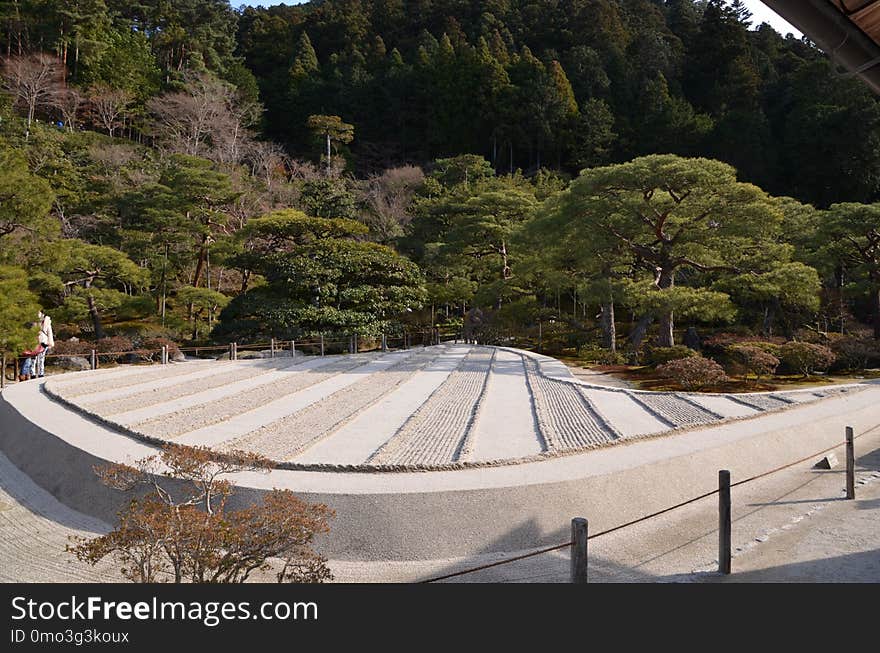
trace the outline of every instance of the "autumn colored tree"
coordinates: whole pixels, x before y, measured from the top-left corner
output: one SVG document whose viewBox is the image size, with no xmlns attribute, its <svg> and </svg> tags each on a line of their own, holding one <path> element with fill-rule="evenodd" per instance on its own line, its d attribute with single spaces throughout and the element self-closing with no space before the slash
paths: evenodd
<svg viewBox="0 0 880 653">
<path fill-rule="evenodd" d="M 255 573 L 273 573 L 278 582 L 320 582 L 333 578 L 325 560 L 311 548 L 315 536 L 329 531 L 328 521 L 335 514 L 323 504 L 307 504 L 288 490 L 271 490 L 260 503 L 234 510 L 228 505 L 236 486 L 227 477 L 241 471 L 267 472 L 272 462 L 255 454 L 238 451 L 218 454 L 205 447 L 191 447 L 169 444 L 158 454 L 140 460 L 132 466 L 120 463 L 104 465 L 95 469 L 103 484 L 122 492 L 146 486 L 147 492 L 133 499 L 119 514 L 119 523 L 111 532 L 93 539 L 78 537 L 67 549 L 80 560 L 93 565 L 109 556 L 119 562 L 123 576 L 133 582 L 244 583 Z"/>
</svg>

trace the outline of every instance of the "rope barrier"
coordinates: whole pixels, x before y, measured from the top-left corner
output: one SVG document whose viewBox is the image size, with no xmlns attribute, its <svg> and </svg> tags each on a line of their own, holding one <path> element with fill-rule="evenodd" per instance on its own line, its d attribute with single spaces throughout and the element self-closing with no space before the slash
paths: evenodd
<svg viewBox="0 0 880 653">
<path fill-rule="evenodd" d="M 564 543 L 529 553 L 488 564 L 440 576 L 430 578 L 419 582 L 425 584 L 473 573 L 493 567 L 507 564 L 571 546 L 573 542 L 570 540 Z M 715 489 L 667 508 L 588 536 L 588 541 L 645 521 L 717 494 L 719 490 Z M 731 484 L 731 488 L 745 484 L 802 463 L 828 452 L 845 445 L 846 442 L 842 442 L 793 462 Z M 880 424 L 878 424 L 854 437 L 855 440 L 880 428 Z"/>
</svg>

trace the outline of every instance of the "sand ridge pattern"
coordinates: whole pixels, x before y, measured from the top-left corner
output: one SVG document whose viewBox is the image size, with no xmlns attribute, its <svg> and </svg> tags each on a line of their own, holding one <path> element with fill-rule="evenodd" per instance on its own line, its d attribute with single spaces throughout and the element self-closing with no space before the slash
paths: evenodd
<svg viewBox="0 0 880 653">
<path fill-rule="evenodd" d="M 66 399 L 78 398 L 86 395 L 143 384 L 151 381 L 185 375 L 196 371 L 197 367 L 204 367 L 217 363 L 213 361 L 195 363 L 177 363 L 159 366 L 159 369 L 152 369 L 148 366 L 133 366 L 134 369 L 114 370 L 97 378 L 88 378 L 88 372 L 81 372 L 75 373 L 77 378 L 63 378 L 68 375 L 58 375 L 62 378 L 51 378 L 47 380 L 47 388 L 56 394 Z"/>
<path fill-rule="evenodd" d="M 164 387 L 136 392 L 117 399 L 94 402 L 84 401 L 82 407 L 100 416 L 107 417 L 135 409 L 166 402 L 196 394 L 203 391 L 217 388 L 247 379 L 255 378 L 270 373 L 290 368 L 302 363 L 303 359 L 297 359 L 296 364 L 291 361 L 273 366 L 243 366 L 232 369 L 214 370 L 212 374 L 196 379 L 189 380 Z"/>
<path fill-rule="evenodd" d="M 278 461 L 291 461 L 310 447 L 331 436 L 340 428 L 441 356 L 441 351 L 429 350 L 420 352 L 393 364 L 386 369 L 342 389 L 296 412 L 219 446 L 221 450 L 242 449 L 259 453 Z"/>
<path fill-rule="evenodd" d="M 787 399 L 777 396 L 771 395 L 748 394 L 730 397 L 735 401 L 762 411 L 773 410 L 787 406 L 792 404 L 793 402 Z"/>
<path fill-rule="evenodd" d="M 496 352 L 495 348 L 475 347 L 446 379 L 383 446 L 368 459 L 366 463 L 377 465 L 440 464 L 458 461 L 462 453 L 462 448 L 475 421 L 481 398 L 485 392 L 490 371 Z"/>
<path fill-rule="evenodd" d="M 525 365 L 528 382 L 533 395 L 539 428 L 550 451 L 582 448 L 600 445 L 621 438 L 620 433 L 599 414 L 583 390 L 575 385 L 548 378 L 541 374 L 535 361 L 527 359 Z"/>
<path fill-rule="evenodd" d="M 132 430 L 152 437 L 172 439 L 186 433 L 224 421 L 231 417 L 250 411 L 319 383 L 339 374 L 362 366 L 375 358 L 376 354 L 355 354 L 341 358 L 314 370 L 296 372 L 293 368 L 289 373 L 289 377 L 258 386 L 235 396 L 185 408 L 172 413 L 141 421 L 128 427 Z"/>
<path fill-rule="evenodd" d="M 720 417 L 715 413 L 675 394 L 667 393 L 629 393 L 634 400 L 675 428 L 709 424 L 713 422 L 720 421 Z"/>
</svg>

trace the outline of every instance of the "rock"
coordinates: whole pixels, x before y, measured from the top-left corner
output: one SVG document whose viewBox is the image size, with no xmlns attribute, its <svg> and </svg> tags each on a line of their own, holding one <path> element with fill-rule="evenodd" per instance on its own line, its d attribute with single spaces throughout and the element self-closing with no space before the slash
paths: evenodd
<svg viewBox="0 0 880 653">
<path fill-rule="evenodd" d="M 701 351 L 701 339 L 695 327 L 689 326 L 685 334 L 683 342 L 685 346 L 696 351 Z"/>
<path fill-rule="evenodd" d="M 839 462 L 834 452 L 832 452 L 823 458 L 818 462 L 814 466 L 815 469 L 832 469 L 838 466 Z"/>
<path fill-rule="evenodd" d="M 136 352 L 132 352 L 127 354 L 123 357 L 123 362 L 132 364 L 139 363 L 152 362 L 152 357 L 148 354 L 141 354 Z"/>
<path fill-rule="evenodd" d="M 170 355 L 170 360 L 174 362 L 184 362 L 188 359 L 181 351 L 177 350 Z"/>
<path fill-rule="evenodd" d="M 64 356 L 52 359 L 51 360 L 51 365 L 65 370 L 78 371 L 88 370 L 91 369 L 90 361 L 85 358 L 77 356 Z"/>
<path fill-rule="evenodd" d="M 239 350 L 237 356 L 237 360 L 262 359 L 271 358 L 271 350 L 256 351 L 244 350 Z"/>
</svg>

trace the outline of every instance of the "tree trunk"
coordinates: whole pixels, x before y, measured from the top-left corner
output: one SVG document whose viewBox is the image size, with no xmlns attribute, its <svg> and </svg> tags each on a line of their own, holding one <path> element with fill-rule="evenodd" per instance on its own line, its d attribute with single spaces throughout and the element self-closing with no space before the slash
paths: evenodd
<svg viewBox="0 0 880 653">
<path fill-rule="evenodd" d="M 661 312 L 659 320 L 658 345 L 662 347 L 670 347 L 674 346 L 674 315 L 672 310 Z M 670 288 L 674 285 L 674 271 L 663 269 L 660 273 L 658 280 L 658 287 L 662 290 Z"/>
<path fill-rule="evenodd" d="M 874 338 L 880 340 L 880 287 L 875 287 L 873 294 L 874 296 L 874 318 L 873 322 L 874 332 Z"/>
<path fill-rule="evenodd" d="M 601 306 L 601 323 L 603 335 L 602 344 L 605 348 L 612 352 L 616 352 L 616 332 L 614 310 L 614 305 L 613 301 L 608 301 Z"/>
<path fill-rule="evenodd" d="M 93 324 L 95 335 L 95 339 L 99 340 L 104 338 L 104 334 L 100 318 L 100 315 L 93 297 L 89 292 L 87 302 L 90 316 Z"/>
<path fill-rule="evenodd" d="M 630 344 L 635 353 L 639 350 L 646 335 L 648 326 L 653 322 L 653 315 L 644 315 L 634 327 L 629 337 Z"/>
</svg>

